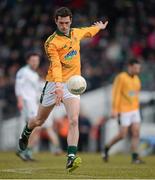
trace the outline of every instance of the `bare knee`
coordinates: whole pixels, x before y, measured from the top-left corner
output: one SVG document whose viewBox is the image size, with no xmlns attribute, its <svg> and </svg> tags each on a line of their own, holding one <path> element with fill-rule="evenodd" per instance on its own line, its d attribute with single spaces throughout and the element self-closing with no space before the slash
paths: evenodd
<svg viewBox="0 0 155 180">
<path fill-rule="evenodd" d="M 70 118 L 70 123 L 68 124 L 72 127 L 78 127 L 78 116 L 74 116 Z"/>
<path fill-rule="evenodd" d="M 120 139 L 122 139 L 126 138 L 127 134 L 128 133 L 121 132 L 120 135 Z"/>
<path fill-rule="evenodd" d="M 120 139 L 122 139 L 126 138 L 126 137 L 128 134 L 128 127 L 121 127 L 119 137 L 120 135 Z"/>
<path fill-rule="evenodd" d="M 33 128 L 41 126 L 44 122 L 45 120 L 41 118 L 36 116 L 33 120 L 32 118 L 32 121 L 30 123 Z"/>
<path fill-rule="evenodd" d="M 137 131 L 133 132 L 132 133 L 132 137 L 135 138 L 139 138 L 139 132 Z"/>
</svg>

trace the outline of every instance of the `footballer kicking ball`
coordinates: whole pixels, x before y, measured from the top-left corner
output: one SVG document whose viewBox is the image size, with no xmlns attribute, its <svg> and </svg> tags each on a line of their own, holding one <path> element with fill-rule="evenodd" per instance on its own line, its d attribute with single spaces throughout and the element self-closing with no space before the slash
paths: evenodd
<svg viewBox="0 0 155 180">
<path fill-rule="evenodd" d="M 81 95 L 86 89 L 87 85 L 86 81 L 82 76 L 78 75 L 73 75 L 75 76 L 70 77 L 68 81 L 67 82 L 67 87 L 70 93 L 74 94 L 75 95 Z"/>
</svg>

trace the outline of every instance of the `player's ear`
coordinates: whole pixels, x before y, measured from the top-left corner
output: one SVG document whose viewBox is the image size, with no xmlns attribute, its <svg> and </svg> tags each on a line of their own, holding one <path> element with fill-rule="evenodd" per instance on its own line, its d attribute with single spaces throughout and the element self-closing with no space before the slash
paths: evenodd
<svg viewBox="0 0 155 180">
<path fill-rule="evenodd" d="M 72 16 L 70 19 L 72 25 Z"/>
<path fill-rule="evenodd" d="M 54 19 L 56 24 L 57 24 L 57 19 L 56 18 Z"/>
</svg>

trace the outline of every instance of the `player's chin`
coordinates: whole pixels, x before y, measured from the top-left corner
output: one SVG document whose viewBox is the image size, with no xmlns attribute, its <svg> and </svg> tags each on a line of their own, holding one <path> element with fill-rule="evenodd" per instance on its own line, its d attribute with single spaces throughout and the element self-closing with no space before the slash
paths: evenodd
<svg viewBox="0 0 155 180">
<path fill-rule="evenodd" d="M 61 31 L 65 34 L 69 33 L 68 32 L 68 30 L 64 29 Z"/>
</svg>

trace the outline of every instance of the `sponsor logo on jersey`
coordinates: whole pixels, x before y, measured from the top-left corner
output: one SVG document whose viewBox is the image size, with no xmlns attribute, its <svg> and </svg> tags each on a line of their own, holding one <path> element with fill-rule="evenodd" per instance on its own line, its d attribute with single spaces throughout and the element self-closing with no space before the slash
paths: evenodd
<svg viewBox="0 0 155 180">
<path fill-rule="evenodd" d="M 130 97 L 137 96 L 138 95 L 138 91 L 135 91 L 131 90 L 133 91 L 129 91 L 129 95 Z"/>
<path fill-rule="evenodd" d="M 66 54 L 64 58 L 66 59 L 64 60 L 72 60 L 72 59 L 77 53 L 77 51 L 75 50 L 70 51 L 67 55 Z"/>
</svg>

